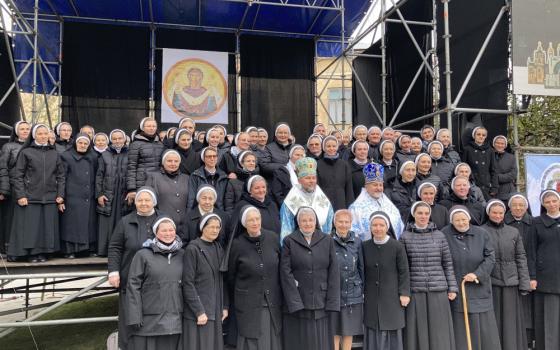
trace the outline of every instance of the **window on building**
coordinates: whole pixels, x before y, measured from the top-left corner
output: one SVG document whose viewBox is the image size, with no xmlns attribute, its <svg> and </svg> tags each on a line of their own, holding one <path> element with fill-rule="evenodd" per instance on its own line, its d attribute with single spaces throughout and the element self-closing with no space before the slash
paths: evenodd
<svg viewBox="0 0 560 350">
<path fill-rule="evenodd" d="M 343 96 L 342 95 L 342 88 L 328 88 L 328 96 L 329 100 L 328 104 L 329 112 L 330 116 L 335 124 L 340 124 L 343 122 L 342 113 Z M 344 114 L 345 116 L 344 121 L 347 123 L 351 122 L 352 118 L 352 88 L 344 88 Z"/>
</svg>

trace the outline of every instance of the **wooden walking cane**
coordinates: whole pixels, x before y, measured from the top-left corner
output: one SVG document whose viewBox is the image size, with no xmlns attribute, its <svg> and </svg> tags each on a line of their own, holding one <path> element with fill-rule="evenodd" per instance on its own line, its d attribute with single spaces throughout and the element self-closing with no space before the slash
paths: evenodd
<svg viewBox="0 0 560 350">
<path fill-rule="evenodd" d="M 471 339 L 470 328 L 468 312 L 467 298 L 466 291 L 466 286 L 467 280 L 463 279 L 461 286 L 462 301 L 463 305 L 464 318 L 466 334 L 467 342 L 467 348 L 468 350 L 472 350 L 472 343 Z M 479 282 L 476 278 L 475 281 L 478 285 Z"/>
</svg>

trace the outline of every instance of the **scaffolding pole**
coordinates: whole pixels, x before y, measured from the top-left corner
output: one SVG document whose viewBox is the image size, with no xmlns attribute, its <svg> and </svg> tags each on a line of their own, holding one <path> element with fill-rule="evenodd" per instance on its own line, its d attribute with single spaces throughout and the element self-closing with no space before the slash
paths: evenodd
<svg viewBox="0 0 560 350">
<path fill-rule="evenodd" d="M 345 71 L 345 62 L 346 58 L 345 53 L 345 30 L 344 25 L 345 27 L 344 8 L 344 0 L 341 0 L 340 16 L 341 18 L 341 49 L 343 53 L 343 58 L 341 62 L 341 74 L 342 82 L 341 80 L 342 92 L 342 103 L 341 107 L 342 127 L 344 130 L 346 126 L 346 111 L 345 104 L 346 100 L 345 87 L 345 78 L 346 80 Z"/>
<path fill-rule="evenodd" d="M 452 102 L 451 79 L 451 73 L 452 75 L 451 66 L 450 41 L 451 36 L 449 26 L 449 0 L 442 0 L 444 8 L 443 12 L 444 32 L 443 38 L 444 40 L 445 69 L 444 73 L 446 82 L 446 107 L 447 123 L 447 127 L 451 135 L 453 135 L 452 114 Z"/>
</svg>

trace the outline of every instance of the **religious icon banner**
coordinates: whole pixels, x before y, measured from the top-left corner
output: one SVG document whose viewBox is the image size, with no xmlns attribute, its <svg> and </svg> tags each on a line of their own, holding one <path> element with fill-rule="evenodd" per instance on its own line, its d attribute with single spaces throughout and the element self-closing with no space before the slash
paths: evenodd
<svg viewBox="0 0 560 350">
<path fill-rule="evenodd" d="M 161 122 L 166 123 L 177 123 L 182 117 L 189 117 L 197 122 L 217 124 L 228 124 L 228 88 L 227 84 L 228 70 L 228 52 L 218 52 L 172 49 L 163 49 L 162 74 Z"/>
<path fill-rule="evenodd" d="M 540 215 L 540 194 L 547 189 L 553 189 L 560 192 L 560 155 L 554 154 L 525 154 L 525 168 L 526 178 L 527 196 L 533 217 Z"/>
<path fill-rule="evenodd" d="M 560 0 L 517 0 L 512 2 L 513 54 L 513 83 L 514 93 L 528 95 L 560 96 L 560 30 L 558 30 L 558 20 L 560 16 Z"/>
</svg>

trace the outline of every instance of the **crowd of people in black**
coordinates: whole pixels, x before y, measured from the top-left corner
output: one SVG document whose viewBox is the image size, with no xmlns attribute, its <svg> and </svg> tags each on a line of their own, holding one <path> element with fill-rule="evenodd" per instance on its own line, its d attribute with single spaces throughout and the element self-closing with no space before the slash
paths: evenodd
<svg viewBox="0 0 560 350">
<path fill-rule="evenodd" d="M 44 124 L 15 123 L 10 141 L 3 146 L 0 157 L 1 252 L 10 260 L 39 263 L 58 255 L 71 259 L 89 256 L 108 256 L 109 284 L 119 290 L 119 348 L 124 349 L 222 349 L 227 345 L 241 350 L 318 349 L 350 350 L 354 336 L 363 336 L 364 350 L 466 350 L 468 340 L 477 350 L 560 350 L 560 194 L 552 188 L 541 193 L 541 215 L 532 217 L 526 196 L 516 192 L 517 167 L 505 136 L 496 136 L 489 142 L 484 126 L 474 127 L 471 139 L 459 154 L 454 147 L 449 130 L 424 126 L 416 138 L 389 128 L 355 126 L 350 136 L 317 123 L 305 144 L 296 144 L 288 124 L 281 123 L 270 133 L 255 126 L 231 136 L 220 124 L 202 132 L 191 118 L 183 118 L 177 126 L 161 132 L 154 118 L 144 118 L 130 137 L 123 130 L 115 129 L 107 135 L 86 124 L 76 133 L 69 123 L 61 122 L 52 130 Z"/>
</svg>

